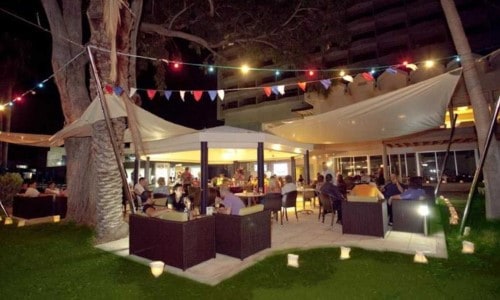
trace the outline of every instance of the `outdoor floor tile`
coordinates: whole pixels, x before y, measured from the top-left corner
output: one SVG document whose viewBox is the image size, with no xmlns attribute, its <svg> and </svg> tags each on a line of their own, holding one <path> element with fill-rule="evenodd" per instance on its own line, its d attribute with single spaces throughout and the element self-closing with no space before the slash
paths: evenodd
<svg viewBox="0 0 500 300">
<path fill-rule="evenodd" d="M 226 279 L 231 277 L 254 264 L 279 251 L 290 249 L 306 249 L 326 247 L 337 247 L 342 246 L 357 247 L 370 250 L 400 252 L 412 255 L 418 250 L 423 251 L 428 256 L 447 258 L 445 237 L 443 232 L 439 232 L 427 237 L 421 234 L 415 234 L 402 232 L 388 231 L 385 238 L 350 234 L 342 234 L 342 226 L 338 224 L 330 225 L 330 219 L 326 217 L 325 224 L 318 220 L 318 210 L 314 209 L 314 214 L 299 214 L 299 220 L 297 221 L 292 211 L 289 211 L 289 220 L 282 225 L 273 219 L 271 227 L 271 248 L 259 252 L 242 260 L 219 254 L 214 258 L 183 271 L 169 266 L 165 267 L 166 272 L 210 285 L 215 285 Z M 145 265 L 149 264 L 150 260 L 128 254 L 129 242 L 126 238 L 120 240 L 96 246 L 96 248 L 124 257 Z M 298 207 L 302 207 L 301 203 Z"/>
</svg>

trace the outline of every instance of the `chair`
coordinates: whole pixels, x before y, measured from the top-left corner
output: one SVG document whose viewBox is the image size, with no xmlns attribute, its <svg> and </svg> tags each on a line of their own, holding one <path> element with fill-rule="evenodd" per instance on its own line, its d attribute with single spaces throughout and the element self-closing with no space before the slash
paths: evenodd
<svg viewBox="0 0 500 300">
<path fill-rule="evenodd" d="M 393 200 L 392 205 L 393 225 L 392 230 L 397 231 L 417 233 L 424 233 L 424 222 L 425 218 L 418 213 L 420 205 L 429 205 L 427 199 L 423 200 Z"/>
<path fill-rule="evenodd" d="M 278 213 L 280 212 L 282 204 L 282 195 L 279 193 L 266 193 L 261 201 L 261 202 L 264 206 L 264 210 L 270 210 L 274 215 L 277 222 L 278 222 Z"/>
<path fill-rule="evenodd" d="M 333 202 L 330 196 L 326 194 L 322 193 L 319 193 L 320 203 L 320 215 L 322 215 L 322 222 L 324 223 L 325 218 L 325 214 L 332 213 L 331 227 L 332 226 L 333 226 L 335 211 L 333 206 Z"/>
<path fill-rule="evenodd" d="M 285 194 L 286 196 L 286 198 L 285 203 L 282 204 L 281 209 L 281 225 L 283 225 L 283 214 L 285 214 L 286 219 L 288 222 L 288 219 L 287 208 L 292 207 L 295 209 L 295 213 L 297 221 L 298 221 L 298 216 L 296 207 L 297 191 L 292 191 L 290 192 Z"/>
<path fill-rule="evenodd" d="M 373 236 L 384 237 L 388 229 L 387 205 L 385 200 L 380 200 L 376 202 L 370 201 L 351 201 L 349 197 L 347 201 L 343 201 L 342 206 L 342 230 L 343 234 L 356 234 Z"/>
<path fill-rule="evenodd" d="M 315 199 L 315 191 L 312 190 L 310 191 L 303 190 L 303 211 L 306 211 L 305 209 L 305 205 L 306 201 L 310 202 L 310 207 L 315 207 L 315 203 L 314 205 Z M 309 186 L 305 188 L 311 188 L 313 187 Z M 310 210 L 307 212 L 312 212 L 312 210 Z"/>
</svg>

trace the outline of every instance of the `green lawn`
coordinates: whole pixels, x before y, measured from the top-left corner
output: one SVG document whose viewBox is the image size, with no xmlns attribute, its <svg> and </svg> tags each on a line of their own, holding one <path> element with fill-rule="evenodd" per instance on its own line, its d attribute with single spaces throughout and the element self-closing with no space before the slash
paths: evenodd
<svg viewBox="0 0 500 300">
<path fill-rule="evenodd" d="M 0 293 L 2 299 L 105 299 L 138 299 L 146 297 L 168 299 L 324 299 L 338 298 L 379 299 L 415 298 L 442 299 L 498 299 L 500 295 L 500 222 L 488 222 L 484 220 L 481 199 L 473 206 L 471 218 L 472 233 L 468 239 L 476 243 L 476 253 L 470 256 L 460 253 L 462 240 L 458 235 L 458 226 L 444 225 L 447 236 L 449 259 L 429 258 L 428 265 L 414 264 L 411 255 L 363 250 L 355 248 L 351 251 L 351 260 L 339 261 L 339 248 L 327 248 L 304 251 L 293 251 L 300 253 L 300 269 L 286 267 L 286 252 L 280 253 L 270 257 L 214 287 L 208 286 L 168 274 L 155 279 L 145 266 L 92 248 L 92 230 L 71 224 L 53 224 L 19 228 L 0 225 Z M 446 207 L 440 207 L 439 211 L 444 220 L 448 219 Z M 456 203 L 460 213 L 463 209 L 463 203 Z M 431 226 L 436 227 L 438 222 L 434 220 Z"/>
</svg>

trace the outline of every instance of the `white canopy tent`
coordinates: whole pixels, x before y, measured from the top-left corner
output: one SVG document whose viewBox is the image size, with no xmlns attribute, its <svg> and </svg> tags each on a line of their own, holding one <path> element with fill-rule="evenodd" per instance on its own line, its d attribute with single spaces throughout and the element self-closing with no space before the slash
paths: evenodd
<svg viewBox="0 0 500 300">
<path fill-rule="evenodd" d="M 456 86 L 461 76 L 461 68 L 398 90 L 391 92 L 357 103 L 324 113 L 297 120 L 285 122 L 264 124 L 263 128 L 267 131 L 284 138 L 299 142 L 319 144 L 328 144 L 383 140 L 436 128 L 443 124 L 447 108 Z"/>
</svg>

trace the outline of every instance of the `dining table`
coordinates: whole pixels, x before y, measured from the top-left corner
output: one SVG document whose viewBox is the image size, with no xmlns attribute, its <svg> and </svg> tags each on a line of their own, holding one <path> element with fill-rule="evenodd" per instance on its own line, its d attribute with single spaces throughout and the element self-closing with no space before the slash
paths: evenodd
<svg viewBox="0 0 500 300">
<path fill-rule="evenodd" d="M 241 192 L 239 193 L 235 193 L 234 195 L 238 197 L 243 199 L 247 199 L 247 206 L 251 206 L 253 200 L 254 203 L 258 202 L 256 200 L 262 197 L 264 197 L 265 194 L 260 192 Z"/>
</svg>

